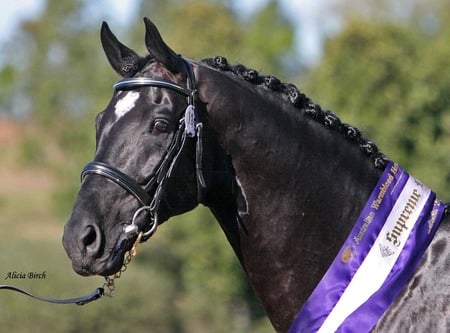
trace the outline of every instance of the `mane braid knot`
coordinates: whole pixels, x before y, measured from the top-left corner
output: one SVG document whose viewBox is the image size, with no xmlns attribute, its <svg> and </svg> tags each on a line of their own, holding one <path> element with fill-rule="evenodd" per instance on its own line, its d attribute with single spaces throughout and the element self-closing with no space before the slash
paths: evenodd
<svg viewBox="0 0 450 333">
<path fill-rule="evenodd" d="M 256 70 L 248 68 L 242 64 L 230 65 L 225 57 L 220 56 L 215 57 L 202 60 L 202 63 L 213 68 L 234 74 L 244 80 L 260 86 L 264 89 L 280 93 L 282 97 L 298 109 L 304 110 L 304 112 L 307 116 L 328 128 L 336 131 L 343 135 L 346 139 L 359 145 L 361 152 L 372 158 L 375 167 L 383 170 L 390 161 L 383 153 L 379 152 L 378 147 L 371 141 L 363 137 L 360 130 L 348 124 L 342 123 L 340 119 L 332 112 L 328 110 L 322 110 L 321 106 L 314 103 L 293 84 L 289 83 L 282 83 L 279 79 L 272 75 L 262 76 Z"/>
</svg>

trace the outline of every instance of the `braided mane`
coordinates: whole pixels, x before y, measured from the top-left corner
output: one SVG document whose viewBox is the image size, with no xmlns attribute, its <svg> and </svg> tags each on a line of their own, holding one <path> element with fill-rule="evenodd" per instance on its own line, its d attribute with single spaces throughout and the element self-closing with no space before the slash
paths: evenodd
<svg viewBox="0 0 450 333">
<path fill-rule="evenodd" d="M 303 110 L 305 114 L 314 120 L 328 128 L 336 131 L 343 135 L 348 140 L 359 145 L 361 151 L 365 154 L 373 159 L 375 167 L 380 169 L 384 169 L 389 161 L 384 154 L 379 151 L 377 146 L 371 141 L 363 137 L 361 132 L 356 128 L 348 124 L 344 123 L 332 112 L 328 110 L 322 110 L 321 106 L 312 102 L 307 96 L 300 92 L 298 88 L 293 84 L 289 83 L 282 83 L 277 77 L 270 75 L 265 76 L 259 74 L 256 70 L 248 68 L 242 64 L 232 65 L 228 64 L 228 60 L 220 55 L 215 57 L 202 60 L 202 63 L 208 66 L 223 71 L 232 73 L 246 81 L 250 82 L 263 88 L 272 91 L 277 92 L 286 100 L 298 109 Z"/>
</svg>

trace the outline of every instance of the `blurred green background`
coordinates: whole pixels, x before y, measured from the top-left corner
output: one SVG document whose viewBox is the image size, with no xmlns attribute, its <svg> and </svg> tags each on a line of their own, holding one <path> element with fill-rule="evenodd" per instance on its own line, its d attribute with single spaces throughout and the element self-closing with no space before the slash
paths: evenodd
<svg viewBox="0 0 450 333">
<path fill-rule="evenodd" d="M 13 284 L 50 297 L 72 297 L 87 293 L 104 283 L 100 277 L 82 278 L 73 272 L 61 243 L 62 231 L 79 187 L 79 171 L 94 154 L 94 118 L 107 104 L 111 96 L 111 85 L 117 78 L 103 54 L 99 39 L 100 22 L 105 19 L 121 40 L 141 54 L 145 54 L 143 16 L 148 16 L 156 23 L 165 39 L 174 50 L 190 58 L 203 58 L 218 55 L 294 83 L 317 103 L 336 112 L 343 120 L 360 128 L 383 152 L 432 188 L 445 200 L 450 200 L 450 5 L 447 0 L 320 0 L 313 8 L 304 1 L 174 0 L 129 1 L 132 11 L 113 11 L 112 1 L 60 0 L 41 0 L 35 14 L 21 21 L 0 43 L 0 284 Z M 104 299 L 82 307 L 44 304 L 9 292 L 0 292 L 0 331 L 17 332 L 273 332 L 219 227 L 206 209 L 200 208 L 190 213 L 173 219 L 163 226 L 151 241 L 139 247 L 137 256 L 121 279 L 117 281 L 117 292 L 113 299 Z M 22 273 L 46 271 L 46 279 L 4 279 L 13 271 Z M 15 6 L 21 3 L 1 0 L 0 7 Z"/>
</svg>

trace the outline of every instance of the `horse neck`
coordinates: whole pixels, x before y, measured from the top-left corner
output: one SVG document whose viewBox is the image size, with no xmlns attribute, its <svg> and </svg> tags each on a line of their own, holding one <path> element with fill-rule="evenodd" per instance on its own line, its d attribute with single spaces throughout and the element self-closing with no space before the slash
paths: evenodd
<svg viewBox="0 0 450 333">
<path fill-rule="evenodd" d="M 211 69 L 204 69 L 199 72 L 199 91 L 202 101 L 206 103 L 209 123 L 217 134 L 220 145 L 231 158 L 239 196 L 234 203 L 241 221 L 241 226 L 224 228 L 254 287 L 275 327 L 282 324 L 284 318 L 294 316 L 302 304 L 326 271 L 351 229 L 382 172 L 374 167 L 372 159 L 361 153 L 358 146 L 350 142 L 340 134 L 306 117 L 301 110 L 293 107 L 275 96 L 264 97 L 255 86 Z M 222 210 L 217 206 L 212 209 L 222 226 L 235 223 L 229 213 L 216 214 Z"/>
</svg>

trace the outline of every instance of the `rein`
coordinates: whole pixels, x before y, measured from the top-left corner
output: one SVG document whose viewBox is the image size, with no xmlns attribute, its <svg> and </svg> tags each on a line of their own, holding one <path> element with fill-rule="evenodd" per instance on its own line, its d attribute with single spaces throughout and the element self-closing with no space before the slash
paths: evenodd
<svg viewBox="0 0 450 333">
<path fill-rule="evenodd" d="M 50 303 L 57 304 L 71 304 L 84 305 L 96 300 L 102 297 L 105 293 L 103 288 L 97 288 L 95 291 L 88 295 L 76 298 L 60 299 L 47 298 L 34 295 L 27 291 L 23 289 L 14 286 L 8 285 L 0 285 L 0 290 L 8 290 L 18 292 L 25 295 L 38 300 Z"/>
<path fill-rule="evenodd" d="M 187 97 L 188 106 L 179 122 L 179 126 L 165 155 L 157 165 L 147 184 L 143 186 L 137 183 L 134 179 L 117 169 L 104 163 L 94 161 L 87 164 L 83 169 L 81 175 L 81 182 L 89 175 L 97 175 L 107 178 L 123 188 L 137 199 L 142 206 L 133 214 L 131 223 L 124 228 L 124 234 L 127 239 L 136 238 L 133 246 L 124 259 L 124 263 L 120 270 L 112 276 L 104 277 L 106 281 L 101 288 L 98 288 L 91 294 L 76 298 L 60 299 L 47 298 L 34 295 L 23 289 L 9 285 L 0 285 L 0 290 L 8 290 L 18 292 L 38 300 L 56 304 L 71 304 L 84 305 L 105 296 L 112 296 L 115 288 L 115 280 L 121 277 L 122 273 L 126 271 L 128 265 L 136 254 L 136 249 L 138 244 L 147 240 L 154 234 L 158 225 L 158 211 L 162 196 L 168 181 L 186 144 L 188 138 L 196 138 L 196 173 L 198 198 L 201 202 L 203 190 L 207 187 L 203 176 L 202 167 L 202 152 L 203 148 L 202 135 L 203 124 L 199 122 L 195 107 L 197 93 L 194 74 L 190 63 L 181 58 L 185 66 L 187 75 L 187 89 L 171 82 L 141 77 L 121 79 L 113 85 L 115 91 L 131 90 L 147 86 L 163 88 L 172 90 Z M 147 210 L 150 216 L 148 225 L 140 226 L 135 222 L 138 216 Z M 153 197 L 148 193 L 156 187 Z"/>
</svg>

